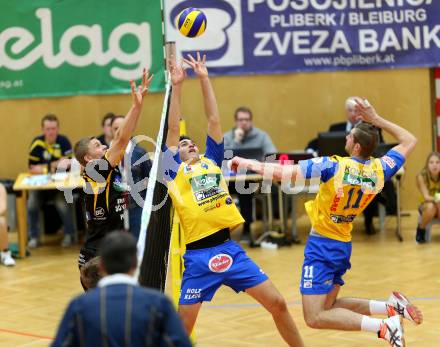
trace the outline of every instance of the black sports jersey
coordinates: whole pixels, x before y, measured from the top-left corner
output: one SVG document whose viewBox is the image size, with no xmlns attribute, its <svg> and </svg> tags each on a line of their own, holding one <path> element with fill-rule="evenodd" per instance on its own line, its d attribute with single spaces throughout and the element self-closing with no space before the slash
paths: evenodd
<svg viewBox="0 0 440 347">
<path fill-rule="evenodd" d="M 29 152 L 29 165 L 49 164 L 54 161 L 58 160 L 62 157 L 70 157 L 72 154 L 72 148 L 70 142 L 66 136 L 60 135 L 57 136 L 55 143 L 51 144 L 46 143 L 43 135 L 37 137 L 32 141 Z"/>
<path fill-rule="evenodd" d="M 124 211 L 127 207 L 128 203 L 128 192 L 121 175 L 118 166 L 114 167 L 110 164 L 105 155 L 102 159 L 94 161 L 88 164 L 83 175 L 84 180 L 86 184 L 85 191 L 85 200 L 87 227 L 86 246 L 94 247 L 98 247 L 101 239 L 108 233 L 115 230 L 120 230 L 124 228 Z"/>
</svg>

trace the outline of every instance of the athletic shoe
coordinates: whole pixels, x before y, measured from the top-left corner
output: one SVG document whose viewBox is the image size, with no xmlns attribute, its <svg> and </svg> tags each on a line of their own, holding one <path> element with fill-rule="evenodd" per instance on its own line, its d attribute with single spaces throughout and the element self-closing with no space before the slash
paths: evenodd
<svg viewBox="0 0 440 347">
<path fill-rule="evenodd" d="M 6 266 L 13 266 L 16 264 L 14 259 L 12 258 L 11 253 L 9 250 L 0 253 L 1 263 L 5 265 Z"/>
<path fill-rule="evenodd" d="M 39 244 L 38 239 L 34 237 L 31 237 L 28 242 L 28 247 L 31 248 L 37 248 Z"/>
<path fill-rule="evenodd" d="M 424 229 L 417 227 L 416 236 L 416 242 L 420 244 L 426 243 L 426 229 Z"/>
<path fill-rule="evenodd" d="M 389 318 L 383 320 L 380 329 L 378 333 L 378 337 L 385 340 L 389 342 L 392 347 L 405 347 L 404 334 L 400 316 L 396 315 Z"/>
<path fill-rule="evenodd" d="M 387 309 L 389 317 L 397 315 L 407 319 L 416 324 L 421 324 L 420 318 L 417 312 L 417 308 L 401 293 L 394 291 L 390 296 L 387 302 Z"/>
</svg>

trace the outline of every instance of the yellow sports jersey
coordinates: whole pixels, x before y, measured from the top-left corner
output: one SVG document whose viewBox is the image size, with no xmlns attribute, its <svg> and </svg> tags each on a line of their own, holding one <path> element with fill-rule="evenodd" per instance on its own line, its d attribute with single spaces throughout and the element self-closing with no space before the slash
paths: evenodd
<svg viewBox="0 0 440 347">
<path fill-rule="evenodd" d="M 439 181 L 435 181 L 431 178 L 426 169 L 424 169 L 420 174 L 422 177 L 428 190 L 429 194 L 431 197 L 435 197 L 436 194 L 440 193 L 440 179 Z M 420 201 L 422 204 L 425 200 L 423 196 L 420 197 Z"/>
<path fill-rule="evenodd" d="M 321 181 L 318 193 L 313 201 L 308 201 L 305 206 L 313 228 L 320 234 L 331 239 L 347 242 L 351 240 L 352 223 L 355 217 L 361 213 L 371 201 L 382 189 L 385 181 L 390 179 L 404 163 L 404 156 L 391 149 L 384 157 L 371 159 L 366 162 L 355 158 L 334 156 L 330 157 L 323 157 L 299 162 L 302 175 L 306 178 L 320 177 Z"/>
<path fill-rule="evenodd" d="M 35 165 L 48 164 L 54 161 L 58 160 L 63 157 L 68 157 L 70 158 L 72 154 L 72 150 L 70 142 L 66 137 L 62 135 L 58 135 L 54 143 L 52 144 L 46 143 L 43 135 L 37 137 L 32 141 L 29 152 L 29 165 Z"/>
<path fill-rule="evenodd" d="M 164 167 L 166 167 L 165 174 L 167 181 L 169 192 L 185 233 L 185 242 L 190 243 L 199 240 L 225 228 L 234 229 L 245 221 L 242 217 L 229 194 L 228 189 L 220 168 L 223 157 L 223 143 L 217 144 L 208 136 L 206 154 L 195 164 L 191 165 L 181 162 L 178 155 L 173 155 L 174 169 L 170 163 L 170 154 L 165 153 Z"/>
</svg>

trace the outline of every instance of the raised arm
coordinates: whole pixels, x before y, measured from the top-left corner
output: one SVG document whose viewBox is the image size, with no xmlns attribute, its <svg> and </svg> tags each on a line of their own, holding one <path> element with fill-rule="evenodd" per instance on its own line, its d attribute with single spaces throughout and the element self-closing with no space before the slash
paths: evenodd
<svg viewBox="0 0 440 347">
<path fill-rule="evenodd" d="M 230 160 L 230 169 L 235 172 L 239 171 L 241 169 L 245 169 L 253 171 L 263 176 L 269 175 L 276 181 L 284 182 L 289 181 L 294 181 L 303 178 L 300 170 L 298 165 L 284 165 L 273 163 L 264 163 L 254 160 L 250 159 L 246 159 L 239 157 L 235 157 Z"/>
<path fill-rule="evenodd" d="M 126 148 L 132 136 L 138 122 L 141 113 L 144 100 L 148 90 L 148 88 L 153 76 L 150 76 L 148 71 L 144 69 L 142 76 L 142 82 L 138 89 L 137 89 L 134 81 L 130 81 L 132 100 L 132 105 L 126 116 L 124 117 L 124 121 L 119 129 L 116 133 L 114 138 L 106 154 L 108 160 L 112 166 L 116 166 L 119 163 L 123 156 Z"/>
<path fill-rule="evenodd" d="M 166 144 L 168 148 L 177 148 L 179 144 L 180 132 L 181 103 L 181 91 L 183 82 L 186 77 L 186 73 L 182 65 L 177 65 L 174 60 L 169 60 L 169 66 L 172 86 L 172 90 L 170 104 L 168 119 L 168 130 L 167 135 Z"/>
<path fill-rule="evenodd" d="M 356 111 L 359 115 L 363 121 L 370 123 L 377 127 L 382 129 L 391 135 L 396 139 L 399 144 L 392 149 L 402 154 L 406 159 L 415 147 L 417 142 L 417 138 L 411 133 L 405 129 L 379 116 L 373 106 L 366 100 L 362 102 L 356 99 Z"/>
<path fill-rule="evenodd" d="M 194 71 L 199 78 L 203 96 L 205 113 L 208 123 L 208 134 L 215 142 L 219 144 L 223 141 L 223 135 L 221 127 L 220 118 L 216 99 L 215 94 L 208 75 L 208 71 L 206 65 L 206 55 L 203 55 L 203 58 L 200 57 L 200 53 L 198 51 L 197 56 L 197 60 L 190 55 L 188 55 L 188 59 L 184 60 Z"/>
</svg>

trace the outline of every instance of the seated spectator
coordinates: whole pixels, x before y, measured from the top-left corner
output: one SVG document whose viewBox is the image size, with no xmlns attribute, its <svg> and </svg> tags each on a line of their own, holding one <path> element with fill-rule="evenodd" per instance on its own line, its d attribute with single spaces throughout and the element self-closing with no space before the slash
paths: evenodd
<svg viewBox="0 0 440 347">
<path fill-rule="evenodd" d="M 0 259 L 2 264 L 6 266 L 14 266 L 15 262 L 11 255 L 8 244 L 7 225 L 6 212 L 7 214 L 7 192 L 3 184 L 0 183 Z"/>
<path fill-rule="evenodd" d="M 29 152 L 29 172 L 32 174 L 44 174 L 56 172 L 57 168 L 66 169 L 70 169 L 72 150 L 70 142 L 67 137 L 59 134 L 59 121 L 55 115 L 50 114 L 43 117 L 41 123 L 43 135 L 37 137 L 32 141 Z M 29 241 L 28 245 L 31 249 L 37 247 L 39 243 L 39 218 L 40 210 L 46 200 L 54 200 L 55 207 L 61 218 L 64 228 L 64 237 L 62 241 L 62 246 L 67 247 L 71 245 L 73 241 L 74 229 L 73 221 L 72 206 L 68 206 L 61 191 L 56 190 L 44 191 L 33 190 L 29 192 L 29 199 L 27 205 L 28 210 L 29 232 Z"/>
<path fill-rule="evenodd" d="M 129 205 L 128 212 L 129 230 L 137 240 L 138 239 L 140 231 L 143 206 L 144 201 L 145 201 L 148 179 L 152 164 L 148 157 L 147 152 L 140 146 L 136 143 L 136 139 L 132 138 L 127 147 L 124 158 L 119 164 L 120 170 L 123 174 L 123 179 L 129 188 Z M 114 136 L 123 122 L 125 116 L 115 116 L 112 120 L 111 124 L 112 134 Z"/>
<path fill-rule="evenodd" d="M 160 292 L 138 286 L 136 280 L 133 276 L 137 267 L 136 242 L 133 236 L 128 233 L 115 231 L 109 234 L 102 241 L 100 248 L 101 259 L 99 265 L 103 277 L 98 283 L 98 287 L 79 296 L 71 301 L 60 324 L 56 337 L 52 345 L 54 347 L 62 346 L 66 347 L 73 346 L 148 346 L 152 347 L 169 346 L 184 347 L 192 345 L 177 314 L 171 302 Z"/>
<path fill-rule="evenodd" d="M 99 281 L 102 277 L 100 273 L 99 266 L 100 260 L 101 262 L 99 255 L 89 260 L 80 270 L 80 274 L 81 278 L 80 279 L 85 291 L 95 288 L 98 284 Z"/>
<path fill-rule="evenodd" d="M 226 149 L 247 148 L 262 148 L 264 154 L 274 153 L 277 151 L 269 135 L 262 130 L 253 126 L 253 115 L 251 110 L 246 107 L 238 107 L 234 113 L 235 127 L 224 134 L 224 144 Z"/>
<path fill-rule="evenodd" d="M 345 106 L 346 116 L 347 120 L 345 122 L 335 123 L 330 125 L 329 130 L 330 132 L 339 131 L 344 131 L 348 134 L 354 127 L 357 124 L 361 121 L 356 114 L 355 110 L 356 100 L 360 101 L 364 100 L 357 96 L 352 96 L 347 98 L 345 102 Z M 384 142 L 382 133 L 379 128 L 379 144 Z"/>
<path fill-rule="evenodd" d="M 424 168 L 417 176 L 417 185 L 422 197 L 419 209 L 420 215 L 420 221 L 417 227 L 416 240 L 419 244 L 426 242 L 426 226 L 435 218 L 440 218 L 439 208 L 440 206 L 440 154 L 437 152 L 431 152 L 428 157 Z"/>
<path fill-rule="evenodd" d="M 235 122 L 235 127 L 224 134 L 224 146 L 225 150 L 233 150 L 247 148 L 261 148 L 264 156 L 278 151 L 267 133 L 253 126 L 253 119 L 252 111 L 246 107 L 240 107 L 236 109 L 234 116 Z M 240 211 L 244 219 L 242 239 L 243 242 L 249 242 L 250 238 L 250 226 L 253 221 L 252 208 L 252 204 L 253 194 L 240 194 L 232 187 L 230 187 L 232 193 L 236 193 L 238 197 Z"/>
<path fill-rule="evenodd" d="M 345 104 L 346 121 L 337 123 L 334 123 L 329 126 L 328 132 L 344 131 L 348 134 L 352 128 L 358 123 L 358 119 L 355 112 L 355 107 L 356 103 L 355 100 L 362 100 L 362 98 L 355 96 L 351 96 L 346 99 Z M 318 152 L 318 139 L 314 137 L 307 145 L 305 149 L 307 151 Z M 384 142 L 382 133 L 383 132 L 379 131 L 379 144 Z"/>
<path fill-rule="evenodd" d="M 101 142 L 101 144 L 108 146 L 106 147 L 110 147 L 110 143 L 112 139 L 112 132 L 111 125 L 114 117 L 115 117 L 114 113 L 110 112 L 103 117 L 101 124 L 103 133 L 96 138 Z"/>
</svg>

